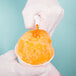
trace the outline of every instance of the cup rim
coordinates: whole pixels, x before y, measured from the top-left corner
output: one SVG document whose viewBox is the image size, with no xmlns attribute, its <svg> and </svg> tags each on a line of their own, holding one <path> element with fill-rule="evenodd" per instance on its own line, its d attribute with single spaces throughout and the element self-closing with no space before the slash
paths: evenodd
<svg viewBox="0 0 76 76">
<path fill-rule="evenodd" d="M 49 64 L 47 63 L 51 63 L 49 62 L 53 59 L 54 55 L 48 62 L 46 62 L 42 64 L 36 65 L 32 65 L 23 61 L 19 56 L 17 56 L 20 63 L 24 64 L 22 65 L 33 66 L 43 66 Z"/>
</svg>

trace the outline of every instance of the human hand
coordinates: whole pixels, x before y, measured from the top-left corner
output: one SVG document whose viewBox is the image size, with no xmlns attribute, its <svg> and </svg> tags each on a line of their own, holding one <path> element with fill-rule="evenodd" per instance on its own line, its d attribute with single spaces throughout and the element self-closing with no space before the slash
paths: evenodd
<svg viewBox="0 0 76 76">
<path fill-rule="evenodd" d="M 28 0 L 28 1 L 22 12 L 22 13 L 24 20 L 25 25 L 27 29 L 34 29 L 35 27 L 35 16 L 39 16 L 40 21 L 39 24 L 39 28 L 42 29 L 46 30 L 50 35 L 51 37 L 56 27 L 62 18 L 64 14 L 64 10 L 59 6 L 61 5 L 59 5 L 57 0 Z"/>
<path fill-rule="evenodd" d="M 49 76 L 59 76 L 59 72 L 55 69 L 53 65 L 49 63 L 48 65 L 40 67 L 32 67 L 24 66 L 21 64 L 17 62 L 17 58 L 14 52 L 15 51 L 10 51 L 4 54 L 5 55 L 0 56 L 0 76 L 7 76 L 5 75 L 12 76 L 48 76 L 46 74 L 50 73 L 49 74 Z"/>
</svg>

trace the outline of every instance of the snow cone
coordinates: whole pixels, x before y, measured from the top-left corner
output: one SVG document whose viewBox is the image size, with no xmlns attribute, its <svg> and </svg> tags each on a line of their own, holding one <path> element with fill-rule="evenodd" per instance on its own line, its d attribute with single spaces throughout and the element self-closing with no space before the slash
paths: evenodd
<svg viewBox="0 0 76 76">
<path fill-rule="evenodd" d="M 45 30 L 39 29 L 38 23 L 36 26 L 36 29 L 29 31 L 23 34 L 23 35 L 19 40 L 18 42 L 15 50 L 17 55 L 20 62 L 21 63 L 22 63 L 30 65 L 37 65 L 35 66 L 39 65 L 42 65 L 50 62 L 54 55 L 54 50 L 52 46 L 52 42 L 50 36 Z"/>
</svg>

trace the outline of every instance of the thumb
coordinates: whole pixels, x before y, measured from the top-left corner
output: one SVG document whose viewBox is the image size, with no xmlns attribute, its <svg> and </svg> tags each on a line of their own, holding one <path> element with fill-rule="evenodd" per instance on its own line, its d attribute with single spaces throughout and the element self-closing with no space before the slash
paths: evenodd
<svg viewBox="0 0 76 76">
<path fill-rule="evenodd" d="M 26 29 L 33 29 L 35 24 L 34 21 L 35 11 L 34 11 L 30 9 L 31 10 L 23 10 L 22 14 L 23 16 L 24 22 Z"/>
</svg>

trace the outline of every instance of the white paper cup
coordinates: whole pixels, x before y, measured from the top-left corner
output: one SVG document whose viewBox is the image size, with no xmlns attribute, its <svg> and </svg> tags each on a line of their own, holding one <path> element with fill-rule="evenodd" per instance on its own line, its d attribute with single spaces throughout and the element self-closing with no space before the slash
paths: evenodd
<svg viewBox="0 0 76 76">
<path fill-rule="evenodd" d="M 25 62 L 17 55 L 16 48 L 18 46 L 16 45 L 16 47 L 15 47 L 15 52 L 18 58 L 19 63 L 22 64 L 23 66 L 28 67 L 32 69 L 33 68 L 33 70 L 31 70 L 32 71 L 31 73 L 32 73 L 31 76 L 36 76 L 36 75 L 32 75 L 32 74 L 35 74 L 36 73 L 37 74 L 37 71 L 35 71 L 39 67 L 40 68 L 46 67 L 44 68 L 44 72 L 42 72 L 42 75 L 39 74 L 39 75 L 37 75 L 37 76 L 48 76 L 49 72 L 51 72 L 52 69 L 51 69 L 51 67 L 49 67 L 49 64 L 50 62 L 53 59 L 54 56 L 48 62 L 46 62 L 44 64 L 39 64 L 39 65 L 32 65 Z M 40 69 L 40 72 L 42 69 Z M 30 72 L 30 69 L 29 72 Z"/>
</svg>

